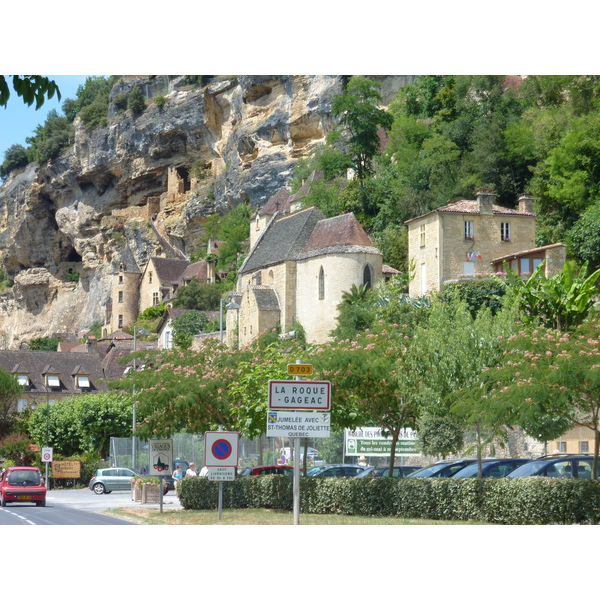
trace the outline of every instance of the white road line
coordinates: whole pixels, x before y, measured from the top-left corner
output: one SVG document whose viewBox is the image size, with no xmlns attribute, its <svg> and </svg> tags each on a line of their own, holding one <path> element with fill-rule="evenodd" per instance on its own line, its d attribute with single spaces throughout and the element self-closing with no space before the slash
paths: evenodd
<svg viewBox="0 0 600 600">
<path fill-rule="evenodd" d="M 22 520 L 26 523 L 30 525 L 37 525 L 37 524 L 24 517 L 23 516 L 13 512 L 4 508 L 0 508 L 2 511 L 17 517 L 18 518 Z"/>
</svg>

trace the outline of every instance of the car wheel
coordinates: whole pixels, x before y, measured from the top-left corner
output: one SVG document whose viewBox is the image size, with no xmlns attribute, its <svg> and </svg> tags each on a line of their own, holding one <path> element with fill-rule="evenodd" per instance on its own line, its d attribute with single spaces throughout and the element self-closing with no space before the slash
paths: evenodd
<svg viewBox="0 0 600 600">
<path fill-rule="evenodd" d="M 36 506 L 41 507 L 45 507 L 46 505 L 46 501 L 44 500 L 42 501 L 40 501 L 36 502 Z"/>
<path fill-rule="evenodd" d="M 6 499 L 3 497 L 2 496 L 1 502 L 2 503 L 0 503 L 2 507 L 6 507 L 7 503 Z"/>
<path fill-rule="evenodd" d="M 101 483 L 97 483 L 93 485 L 93 489 L 94 493 L 100 495 L 105 493 L 105 486 Z"/>
</svg>

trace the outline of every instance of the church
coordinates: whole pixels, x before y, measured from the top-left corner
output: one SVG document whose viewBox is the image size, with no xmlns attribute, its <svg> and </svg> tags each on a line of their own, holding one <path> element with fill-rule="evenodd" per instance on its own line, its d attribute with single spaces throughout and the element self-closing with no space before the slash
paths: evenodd
<svg viewBox="0 0 600 600">
<path fill-rule="evenodd" d="M 229 347 L 245 347 L 261 334 L 270 329 L 279 328 L 282 334 L 294 332 L 297 325 L 302 326 L 308 343 L 323 343 L 330 340 L 330 333 L 336 326 L 338 304 L 342 301 L 342 295 L 354 285 L 376 286 L 383 276 L 382 253 L 376 248 L 354 215 L 349 213 L 326 219 L 317 206 L 303 207 L 299 201 L 304 194 L 300 191 L 293 196 L 282 188 L 256 215 L 251 226 L 250 251 L 238 272 L 236 290 L 230 297 L 226 318 L 226 341 Z"/>
</svg>

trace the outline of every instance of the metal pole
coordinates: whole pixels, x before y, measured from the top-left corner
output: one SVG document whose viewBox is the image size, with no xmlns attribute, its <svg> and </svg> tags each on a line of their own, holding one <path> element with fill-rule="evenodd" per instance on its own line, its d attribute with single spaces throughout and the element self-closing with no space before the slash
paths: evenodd
<svg viewBox="0 0 600 600">
<path fill-rule="evenodd" d="M 46 393 L 47 406 L 46 429 L 46 447 L 49 447 L 49 413 L 50 409 L 49 398 L 49 394 L 48 390 L 46 386 L 44 386 Z M 49 490 L 49 465 L 46 460 L 45 471 L 45 481 L 46 489 Z"/>
<path fill-rule="evenodd" d="M 294 437 L 294 474 L 293 493 L 294 525 L 299 525 L 300 499 L 300 437 Z M 296 377 L 296 381 L 302 381 L 302 377 L 298 375 Z M 296 360 L 296 364 L 301 364 L 301 360 Z"/>
<path fill-rule="evenodd" d="M 136 438 L 135 434 L 136 430 L 136 415 L 135 386 L 134 384 L 133 393 L 133 427 L 132 450 L 132 468 L 135 472 L 136 468 Z M 134 354 L 133 365 L 133 370 L 135 374 L 136 368 L 136 361 L 135 354 L 137 347 L 137 340 L 136 336 L 137 328 L 138 327 L 134 326 L 134 335 L 133 350 Z"/>
</svg>

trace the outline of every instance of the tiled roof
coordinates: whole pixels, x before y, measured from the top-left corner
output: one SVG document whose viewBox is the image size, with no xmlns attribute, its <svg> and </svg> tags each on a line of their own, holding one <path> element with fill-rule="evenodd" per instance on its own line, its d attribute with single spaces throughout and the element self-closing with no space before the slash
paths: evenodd
<svg viewBox="0 0 600 600">
<path fill-rule="evenodd" d="M 352 212 L 331 218 L 322 220 L 316 223 L 310 238 L 302 249 L 302 254 L 311 253 L 328 248 L 339 248 L 342 246 L 357 246 L 374 247 L 370 239 Z"/>
<path fill-rule="evenodd" d="M 310 192 L 311 185 L 314 180 L 319 179 L 323 179 L 323 173 L 319 170 L 314 170 L 311 174 L 303 183 L 303 184 L 297 192 L 289 198 L 289 205 L 299 200 Z"/>
<path fill-rule="evenodd" d="M 406 221 L 408 223 L 417 220 L 434 213 L 448 213 L 471 214 L 480 214 L 479 205 L 478 200 L 463 200 L 465 199 L 452 202 L 427 213 Z M 512 216 L 518 216 L 535 217 L 537 214 L 530 212 L 525 212 L 496 205 L 492 205 L 493 214 Z"/>
<path fill-rule="evenodd" d="M 564 244 L 560 243 L 557 243 L 548 245 L 527 250 L 520 251 L 515 253 L 503 256 L 498 258 L 494 258 L 491 262 L 493 263 L 521 257 L 531 254 L 534 254 L 544 252 L 547 250 L 562 247 L 567 248 Z"/>
<path fill-rule="evenodd" d="M 195 263 L 189 264 L 185 269 L 181 276 L 180 281 L 189 281 L 195 279 L 201 282 L 205 282 L 208 277 L 208 263 L 206 260 L 202 260 Z"/>
<path fill-rule="evenodd" d="M 399 274 L 402 272 L 388 265 L 383 264 L 385 265 L 382 265 L 382 273 L 385 274 Z"/>
</svg>

